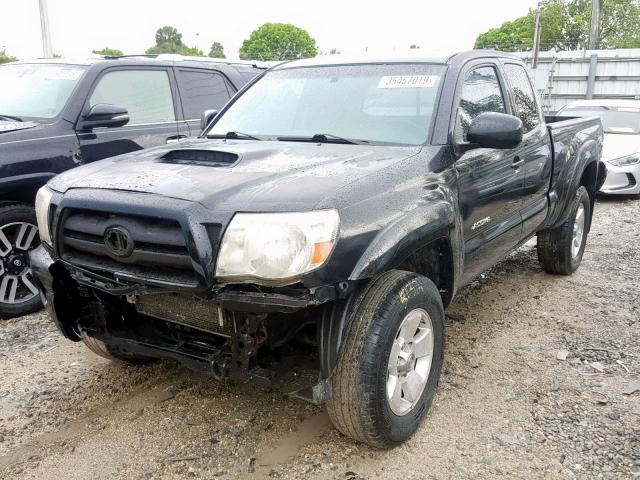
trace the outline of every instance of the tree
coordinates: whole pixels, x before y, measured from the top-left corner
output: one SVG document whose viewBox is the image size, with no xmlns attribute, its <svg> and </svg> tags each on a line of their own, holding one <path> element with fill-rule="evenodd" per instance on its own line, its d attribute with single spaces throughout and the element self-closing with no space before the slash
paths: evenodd
<svg viewBox="0 0 640 480">
<path fill-rule="evenodd" d="M 313 57 L 317 55 L 317 49 L 315 41 L 306 30 L 297 27 L 291 24 L 271 23 L 267 23 L 253 31 L 248 39 L 244 41 L 239 53 L 241 59 L 276 60 L 284 60 Z"/>
<path fill-rule="evenodd" d="M 0 64 L 12 62 L 19 60 L 17 58 L 7 54 L 5 49 L 3 48 L 4 49 L 0 49 Z"/>
<path fill-rule="evenodd" d="M 106 47 L 100 50 L 93 50 L 92 53 L 95 54 L 115 57 L 124 55 L 122 54 L 124 53 L 120 50 Z"/>
<path fill-rule="evenodd" d="M 214 42 L 211 46 L 208 56 L 214 58 L 226 58 L 224 51 L 223 45 L 219 42 Z"/>
<path fill-rule="evenodd" d="M 146 50 L 146 54 L 155 55 L 153 54 L 169 53 L 190 56 L 204 56 L 203 52 L 196 47 L 187 47 L 182 41 L 182 34 L 179 33 L 175 27 L 169 26 L 165 26 L 158 29 L 155 36 L 156 45 Z"/>
<path fill-rule="evenodd" d="M 541 39 L 540 46 L 542 50 L 556 49 L 561 50 L 582 49 L 587 47 L 591 17 L 591 0 L 543 0 L 541 7 Z M 597 48 L 625 48 L 640 47 L 640 2 L 636 0 L 603 0 L 601 32 Z M 489 30 L 477 37 L 474 48 L 493 48 L 506 51 L 532 50 L 535 21 L 535 10 L 530 10 L 528 14 Z"/>
</svg>

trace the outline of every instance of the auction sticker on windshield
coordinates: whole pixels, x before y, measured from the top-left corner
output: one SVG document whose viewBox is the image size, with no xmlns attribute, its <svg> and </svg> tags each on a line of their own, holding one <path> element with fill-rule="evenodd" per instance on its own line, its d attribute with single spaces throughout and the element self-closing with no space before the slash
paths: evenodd
<svg viewBox="0 0 640 480">
<path fill-rule="evenodd" d="M 440 77 L 436 75 L 400 75 L 396 76 L 382 76 L 379 82 L 378 88 L 431 88 L 435 87 Z"/>
</svg>

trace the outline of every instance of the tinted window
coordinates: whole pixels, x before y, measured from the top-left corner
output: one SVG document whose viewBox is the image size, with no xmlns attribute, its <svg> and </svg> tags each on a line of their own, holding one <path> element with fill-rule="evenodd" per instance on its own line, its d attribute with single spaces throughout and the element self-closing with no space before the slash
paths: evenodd
<svg viewBox="0 0 640 480">
<path fill-rule="evenodd" d="M 129 124 L 151 123 L 175 120 L 175 115 L 172 95 L 167 71 L 153 70 L 119 70 L 107 73 L 99 81 L 90 99 L 90 105 L 103 104 L 111 104 L 124 107 L 128 110 L 130 118 Z"/>
<path fill-rule="evenodd" d="M 228 100 L 232 93 L 230 92 L 224 79 L 220 74 L 209 71 L 178 70 L 180 94 L 182 100 L 184 113 L 186 119 L 199 119 L 205 109 L 220 109 Z"/>
<path fill-rule="evenodd" d="M 512 90 L 514 99 L 517 116 L 522 120 L 525 133 L 536 127 L 540 122 L 540 117 L 534 91 L 531 85 L 527 72 L 521 65 L 511 64 L 506 64 L 504 68 L 507 78 Z"/>
<path fill-rule="evenodd" d="M 505 103 L 497 76 L 496 71 L 493 67 L 479 67 L 469 73 L 462 85 L 456 125 L 456 138 L 465 141 L 471 121 L 476 117 L 482 113 L 489 112 L 495 112 L 506 113 Z"/>
</svg>

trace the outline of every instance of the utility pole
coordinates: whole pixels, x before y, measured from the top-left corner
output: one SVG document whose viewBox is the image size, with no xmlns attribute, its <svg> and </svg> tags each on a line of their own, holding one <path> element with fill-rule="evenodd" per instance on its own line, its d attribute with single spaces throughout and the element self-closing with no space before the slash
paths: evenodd
<svg viewBox="0 0 640 480">
<path fill-rule="evenodd" d="M 48 16 L 47 4 L 46 0 L 39 0 L 39 4 L 40 16 L 42 39 L 43 51 L 43 56 L 46 58 L 52 58 L 53 56 L 49 27 Z"/>
<path fill-rule="evenodd" d="M 532 69 L 536 69 L 538 64 L 538 59 L 540 47 L 541 33 L 541 18 L 540 20 L 541 12 L 542 2 L 538 2 L 538 7 L 536 12 L 533 45 Z"/>
<path fill-rule="evenodd" d="M 588 48 L 591 50 L 597 49 L 599 45 L 600 35 L 600 31 L 602 8 L 602 0 L 592 0 L 592 8 L 591 23 Z"/>
</svg>

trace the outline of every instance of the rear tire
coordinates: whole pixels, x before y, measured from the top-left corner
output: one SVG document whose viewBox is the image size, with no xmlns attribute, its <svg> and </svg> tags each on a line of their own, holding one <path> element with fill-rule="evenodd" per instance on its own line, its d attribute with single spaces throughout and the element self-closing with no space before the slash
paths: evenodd
<svg viewBox="0 0 640 480">
<path fill-rule="evenodd" d="M 417 429 L 433 401 L 441 373 L 444 347 L 444 311 L 438 288 L 428 279 L 416 274 L 395 270 L 387 272 L 372 280 L 359 295 L 350 314 L 336 365 L 331 376 L 332 398 L 327 405 L 329 415 L 336 428 L 347 436 L 375 447 L 384 448 L 396 445 L 408 439 Z M 399 384 L 401 393 L 395 395 Z M 416 315 L 421 319 L 415 324 Z"/>
<path fill-rule="evenodd" d="M 145 364 L 151 362 L 152 358 L 132 353 L 124 349 L 119 348 L 101 341 L 93 337 L 88 336 L 85 332 L 81 332 L 82 341 L 88 349 L 97 355 L 112 361 L 122 362 L 132 364 Z"/>
<path fill-rule="evenodd" d="M 571 275 L 579 266 L 583 256 L 591 220 L 591 202 L 585 186 L 580 186 L 577 190 L 572 202 L 569 216 L 565 222 L 557 227 L 539 232 L 537 242 L 537 253 L 539 262 L 546 273 L 565 275 Z"/>
<path fill-rule="evenodd" d="M 39 284 L 30 271 L 27 252 L 39 245 L 40 241 L 37 231 L 35 211 L 31 206 L 19 203 L 5 203 L 0 205 L 0 319 L 5 319 L 23 316 L 41 310 L 43 306 L 41 294 L 39 290 Z"/>
</svg>

